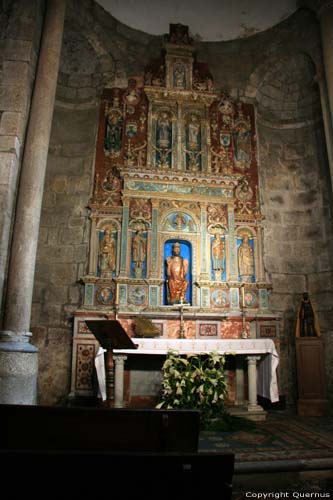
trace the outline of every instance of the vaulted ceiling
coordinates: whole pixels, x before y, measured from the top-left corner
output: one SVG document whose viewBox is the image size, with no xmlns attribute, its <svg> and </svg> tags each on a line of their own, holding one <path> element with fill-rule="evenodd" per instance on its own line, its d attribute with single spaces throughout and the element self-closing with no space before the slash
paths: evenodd
<svg viewBox="0 0 333 500">
<path fill-rule="evenodd" d="M 168 32 L 170 23 L 180 23 L 188 25 L 192 37 L 204 41 L 219 41 L 247 37 L 273 26 L 292 14 L 297 8 L 297 0 L 282 0 L 271 2 L 263 0 L 125 0 L 95 0 L 114 17 L 129 27 L 155 35 L 161 35 Z"/>
</svg>

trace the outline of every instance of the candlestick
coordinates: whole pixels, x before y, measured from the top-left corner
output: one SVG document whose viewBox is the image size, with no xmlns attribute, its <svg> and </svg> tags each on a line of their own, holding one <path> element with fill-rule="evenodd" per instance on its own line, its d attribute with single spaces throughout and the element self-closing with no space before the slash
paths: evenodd
<svg viewBox="0 0 333 500">
<path fill-rule="evenodd" d="M 242 290 L 242 306 L 244 309 L 245 305 L 245 285 L 243 284 L 241 288 Z"/>
</svg>

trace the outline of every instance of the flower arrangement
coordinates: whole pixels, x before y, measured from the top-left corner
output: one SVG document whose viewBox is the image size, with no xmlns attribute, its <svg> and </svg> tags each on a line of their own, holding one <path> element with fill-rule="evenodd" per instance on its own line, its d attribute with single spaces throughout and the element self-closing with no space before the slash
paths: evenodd
<svg viewBox="0 0 333 500">
<path fill-rule="evenodd" d="M 163 377 L 161 399 L 159 403 L 156 407 L 170 409 L 196 409 L 200 411 L 201 415 L 201 426 L 205 427 L 212 419 L 221 418 L 224 408 L 224 400 L 227 394 L 227 389 L 224 370 L 225 356 L 216 353 L 190 354 L 183 356 L 176 351 L 168 351 L 165 362 L 162 367 Z"/>
</svg>

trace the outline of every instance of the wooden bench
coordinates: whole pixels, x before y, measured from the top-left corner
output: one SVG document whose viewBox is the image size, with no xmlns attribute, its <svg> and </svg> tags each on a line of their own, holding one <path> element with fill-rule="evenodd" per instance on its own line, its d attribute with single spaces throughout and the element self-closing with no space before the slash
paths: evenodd
<svg viewBox="0 0 333 500">
<path fill-rule="evenodd" d="M 45 498 L 45 494 L 59 495 L 63 498 L 92 495 L 106 494 L 111 497 L 116 491 L 123 499 L 136 497 L 148 499 L 193 498 L 218 492 L 218 498 L 231 500 L 234 468 L 234 455 L 226 453 L 198 453 L 199 423 L 199 412 L 192 410 L 119 409 L 6 405 L 0 405 L 1 437 L 0 444 L 1 474 L 4 481 L 9 484 L 14 495 L 33 494 Z M 42 481 L 46 489 L 41 488 Z"/>
</svg>

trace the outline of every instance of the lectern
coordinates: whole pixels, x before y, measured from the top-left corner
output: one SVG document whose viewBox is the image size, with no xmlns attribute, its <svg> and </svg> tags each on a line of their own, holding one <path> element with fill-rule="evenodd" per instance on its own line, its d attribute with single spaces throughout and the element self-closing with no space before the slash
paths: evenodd
<svg viewBox="0 0 333 500">
<path fill-rule="evenodd" d="M 114 386 L 114 379 L 113 372 L 114 368 L 113 357 L 113 349 L 136 349 L 137 347 L 132 341 L 118 320 L 87 320 L 86 323 L 88 327 L 102 347 L 106 350 L 105 362 L 106 374 L 106 402 L 107 406 L 112 406 Z"/>
</svg>

